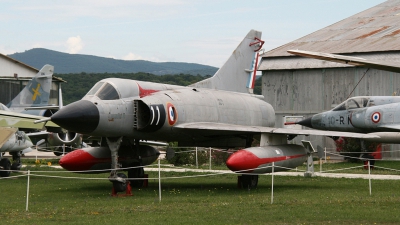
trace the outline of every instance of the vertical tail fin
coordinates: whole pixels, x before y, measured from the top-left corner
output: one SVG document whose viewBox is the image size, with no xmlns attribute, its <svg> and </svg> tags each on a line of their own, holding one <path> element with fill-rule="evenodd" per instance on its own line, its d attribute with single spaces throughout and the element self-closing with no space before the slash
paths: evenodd
<svg viewBox="0 0 400 225">
<path fill-rule="evenodd" d="M 48 105 L 50 96 L 50 91 L 52 83 L 52 77 L 54 69 L 54 66 L 49 65 L 45 65 L 26 86 L 12 101 L 7 104 L 7 108 L 22 107 L 39 106 L 43 106 Z"/>
<path fill-rule="evenodd" d="M 233 52 L 232 54 L 223 66 L 215 73 L 213 77 L 207 79 L 191 85 L 193 87 L 214 89 L 246 93 L 252 93 L 254 86 L 255 77 L 257 68 L 258 58 L 258 52 L 261 48 L 264 42 L 261 39 L 261 31 L 251 30 L 250 31 L 239 45 Z"/>
</svg>

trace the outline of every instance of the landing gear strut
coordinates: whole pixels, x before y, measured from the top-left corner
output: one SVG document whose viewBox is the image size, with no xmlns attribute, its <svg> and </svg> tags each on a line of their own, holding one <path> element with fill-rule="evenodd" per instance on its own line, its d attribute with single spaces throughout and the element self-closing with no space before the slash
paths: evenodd
<svg viewBox="0 0 400 225">
<path fill-rule="evenodd" d="M 117 173 L 119 167 L 120 167 L 118 163 L 118 151 L 122 141 L 122 137 L 118 137 L 120 138 L 106 138 L 107 142 L 108 145 L 111 152 L 111 169 L 112 169 L 110 173 L 109 180 L 113 183 L 113 187 L 116 192 L 122 192 L 126 190 L 126 185 L 127 187 L 126 180 L 126 175 L 122 173 Z"/>
</svg>

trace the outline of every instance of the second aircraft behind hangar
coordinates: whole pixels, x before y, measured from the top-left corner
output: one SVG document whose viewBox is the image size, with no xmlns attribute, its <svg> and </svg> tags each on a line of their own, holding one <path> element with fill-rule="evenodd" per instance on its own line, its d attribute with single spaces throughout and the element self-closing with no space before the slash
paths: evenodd
<svg viewBox="0 0 400 225">
<path fill-rule="evenodd" d="M 347 99 L 331 110 L 319 113 L 301 121 L 294 123 L 318 130 L 342 131 L 349 132 L 366 133 L 375 135 L 379 137 L 378 139 L 374 138 L 362 139 L 365 140 L 383 143 L 400 143 L 400 120 L 398 115 L 400 115 L 400 96 L 356 96 Z M 400 67 L 394 62 L 373 61 L 358 57 L 318 52 L 299 50 L 288 50 L 289 53 L 300 56 L 335 62 L 350 65 L 399 73 Z M 366 150 L 362 142 L 362 151 Z"/>
<path fill-rule="evenodd" d="M 257 174 L 271 172 L 266 167 L 275 162 L 275 165 L 287 168 L 293 168 L 302 164 L 305 160 L 308 151 L 301 145 L 287 145 L 287 135 L 311 135 L 347 136 L 360 138 L 371 137 L 374 135 L 340 132 L 297 130 L 275 128 L 275 113 L 273 108 L 269 103 L 265 102 L 263 97 L 252 94 L 258 59 L 258 51 L 262 48 L 261 32 L 252 29 L 246 36 L 223 66 L 210 78 L 186 87 L 122 79 L 110 78 L 98 82 L 83 99 L 66 106 L 52 116 L 51 120 L 65 129 L 93 136 L 103 137 L 103 145 L 110 151 L 112 172 L 109 177 L 117 191 L 123 191 L 125 187 L 125 175 L 119 174 L 118 153 L 120 148 L 131 152 L 136 158 L 138 163 L 144 164 L 139 155 L 142 147 L 139 143 L 140 140 L 152 140 L 168 142 L 177 141 L 180 146 L 200 146 L 225 148 L 238 147 L 244 148 L 234 154 L 227 160 L 227 166 L 234 171 L 246 171 L 249 175 L 242 181 L 244 186 L 257 185 L 258 178 Z M 60 161 L 64 166 L 85 163 L 82 156 L 88 150 L 82 149 L 80 154 L 68 154 Z M 260 147 L 250 147 L 254 137 L 260 140 Z M 141 172 L 131 172 L 130 178 L 137 178 Z M 92 152 L 101 151 L 101 147 L 91 149 Z M 94 155 L 91 159 L 96 160 Z"/>
</svg>

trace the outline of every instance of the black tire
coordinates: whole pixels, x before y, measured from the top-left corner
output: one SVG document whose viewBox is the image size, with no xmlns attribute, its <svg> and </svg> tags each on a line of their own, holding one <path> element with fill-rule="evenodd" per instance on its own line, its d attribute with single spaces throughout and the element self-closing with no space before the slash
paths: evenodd
<svg viewBox="0 0 400 225">
<path fill-rule="evenodd" d="M 257 187 L 258 183 L 258 175 L 242 175 L 240 180 L 242 188 L 251 189 L 253 189 Z"/>
<path fill-rule="evenodd" d="M 143 167 L 140 167 L 136 168 L 132 168 L 128 170 L 128 177 L 131 178 L 144 178 L 144 171 Z M 143 187 L 144 183 L 144 180 L 142 179 L 140 180 L 130 180 L 130 184 L 132 188 L 139 188 Z M 139 165 L 134 165 L 137 166 Z"/>
<path fill-rule="evenodd" d="M 60 156 L 64 153 L 57 151 L 52 152 L 55 154 L 53 155 Z"/>
<path fill-rule="evenodd" d="M 123 182 L 121 182 L 114 180 L 116 181 L 112 181 L 114 190 L 116 192 L 125 192 L 126 190 L 127 184 Z M 123 173 L 118 173 L 117 176 L 125 179 L 126 178 L 127 178 L 125 174 Z"/>
<path fill-rule="evenodd" d="M 12 163 L 11 168 L 11 170 L 20 170 L 22 166 L 22 164 L 17 162 L 13 162 L 15 163 Z"/>
<path fill-rule="evenodd" d="M 0 166 L 5 169 L 3 170 L 0 170 L 0 176 L 3 177 L 9 177 L 11 173 L 11 171 L 8 171 L 11 169 L 11 163 L 9 159 L 8 158 L 4 158 L 0 160 Z M 5 170 L 9 170 L 7 171 L 3 171 Z"/>
</svg>

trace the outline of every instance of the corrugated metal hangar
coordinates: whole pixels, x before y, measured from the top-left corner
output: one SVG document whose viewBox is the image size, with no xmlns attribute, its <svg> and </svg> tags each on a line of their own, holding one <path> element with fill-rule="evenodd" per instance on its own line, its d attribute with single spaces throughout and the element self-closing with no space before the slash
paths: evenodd
<svg viewBox="0 0 400 225">
<path fill-rule="evenodd" d="M 373 69 L 359 68 L 342 64 L 290 55 L 287 50 L 295 49 L 309 51 L 332 53 L 360 57 L 372 60 L 400 62 L 400 13 L 400 0 L 390 0 L 352 16 L 294 41 L 262 54 L 262 58 L 259 68 L 262 72 L 262 93 L 275 110 L 277 119 L 276 126 L 282 128 L 284 116 L 300 116 L 309 117 L 313 114 L 329 110 L 349 97 L 358 96 L 368 96 L 377 95 L 388 96 L 400 94 L 400 74 Z M 334 151 L 335 145 L 331 138 L 324 138 L 310 137 L 314 145 L 326 146 L 329 150 Z M 400 158 L 400 153 L 393 153 L 383 154 L 383 158 Z M 384 150 L 400 150 L 400 145 L 385 145 Z M 356 86 L 365 73 L 365 78 Z"/>
<path fill-rule="evenodd" d="M 32 67 L 22 63 L 7 56 L 0 53 L 0 102 L 4 104 L 8 104 L 12 99 L 18 95 L 18 94 L 27 84 L 39 71 L 38 69 Z M 58 88 L 61 82 L 66 82 L 61 79 L 53 76 L 53 81 L 52 88 L 50 94 L 50 99 L 49 103 L 52 104 L 58 105 Z"/>
</svg>

